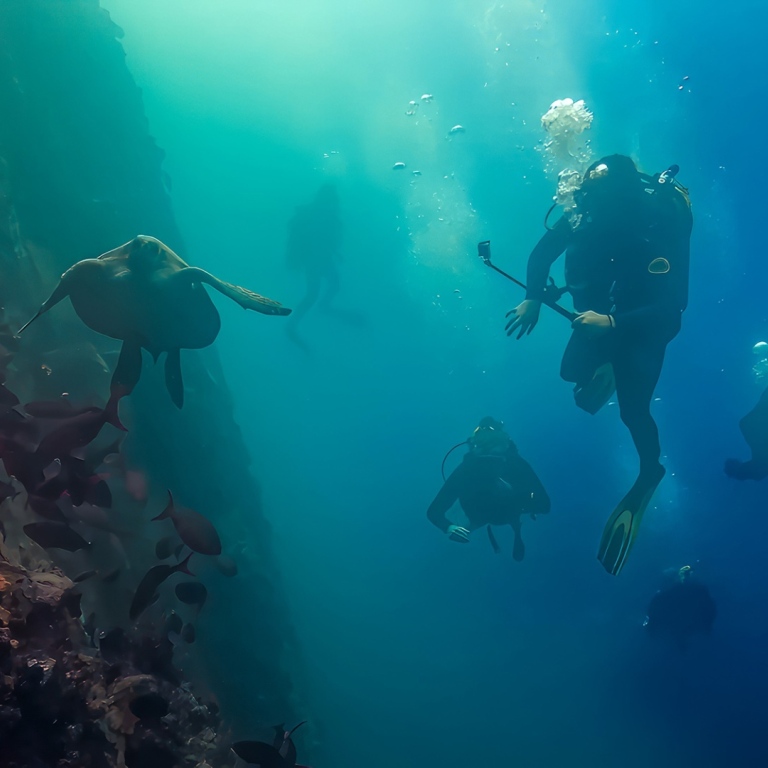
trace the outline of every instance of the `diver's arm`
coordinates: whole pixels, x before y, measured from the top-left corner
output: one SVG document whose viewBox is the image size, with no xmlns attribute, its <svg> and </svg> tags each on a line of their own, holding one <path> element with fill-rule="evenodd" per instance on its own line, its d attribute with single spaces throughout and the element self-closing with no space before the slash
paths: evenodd
<svg viewBox="0 0 768 768">
<path fill-rule="evenodd" d="M 549 513 L 551 506 L 551 501 L 542 483 L 530 464 L 519 456 L 515 456 L 510 461 L 509 481 L 515 491 L 519 493 L 519 513 L 535 515 Z"/>
<path fill-rule="evenodd" d="M 567 219 L 563 215 L 553 227 L 545 232 L 529 256 L 527 268 L 527 286 L 526 299 L 542 302 L 545 296 L 545 290 L 551 266 L 567 247 L 571 236 L 572 231 Z"/>
<path fill-rule="evenodd" d="M 427 511 L 427 516 L 430 522 L 446 534 L 451 524 L 447 518 L 446 514 L 453 504 L 458 500 L 461 477 L 463 474 L 463 466 L 460 465 L 448 478 L 438 492 Z"/>
<path fill-rule="evenodd" d="M 541 304 L 545 297 L 545 292 L 550 269 L 553 263 L 566 248 L 571 237 L 571 228 L 564 216 L 553 227 L 545 233 L 534 248 L 529 257 L 527 269 L 527 287 L 525 300 L 506 315 L 508 319 L 506 330 L 508 337 L 518 331 L 518 339 L 532 332 L 538 321 Z"/>
</svg>

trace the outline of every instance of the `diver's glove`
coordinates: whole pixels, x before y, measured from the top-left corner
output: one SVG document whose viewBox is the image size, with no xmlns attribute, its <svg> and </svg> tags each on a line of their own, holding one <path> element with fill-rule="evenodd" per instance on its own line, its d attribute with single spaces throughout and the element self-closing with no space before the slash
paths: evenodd
<svg viewBox="0 0 768 768">
<path fill-rule="evenodd" d="M 449 538 L 453 541 L 461 543 L 468 543 L 470 531 L 463 527 L 455 525 L 449 525 L 447 532 Z"/>
<path fill-rule="evenodd" d="M 506 317 L 510 318 L 506 326 L 506 332 L 509 337 L 518 329 L 520 329 L 516 339 L 520 339 L 524 335 L 530 334 L 538 322 L 541 305 L 541 301 L 530 299 L 526 299 L 514 309 L 507 313 Z"/>
</svg>

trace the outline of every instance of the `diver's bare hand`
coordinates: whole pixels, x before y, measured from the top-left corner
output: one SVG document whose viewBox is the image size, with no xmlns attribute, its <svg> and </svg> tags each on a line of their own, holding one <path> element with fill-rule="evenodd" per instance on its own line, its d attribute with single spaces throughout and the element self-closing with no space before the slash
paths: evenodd
<svg viewBox="0 0 768 768">
<path fill-rule="evenodd" d="M 512 335 L 519 329 L 517 340 L 526 335 L 530 334 L 538 322 L 541 305 L 540 301 L 526 299 L 514 309 L 507 313 L 506 317 L 511 318 L 506 325 L 506 332 L 508 336 Z"/>
<path fill-rule="evenodd" d="M 447 532 L 450 539 L 453 541 L 461 543 L 468 543 L 469 539 L 470 531 L 463 527 L 455 525 L 450 525 Z"/>
<path fill-rule="evenodd" d="M 572 322 L 572 328 L 585 335 L 592 337 L 599 337 L 609 332 L 614 327 L 610 315 L 597 313 L 590 310 L 578 314 Z"/>
</svg>

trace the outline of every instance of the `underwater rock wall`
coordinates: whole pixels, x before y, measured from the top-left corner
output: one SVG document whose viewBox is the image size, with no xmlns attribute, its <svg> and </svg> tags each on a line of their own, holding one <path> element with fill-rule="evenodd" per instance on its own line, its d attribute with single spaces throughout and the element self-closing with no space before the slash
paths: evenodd
<svg viewBox="0 0 768 768">
<path fill-rule="evenodd" d="M 127 68 L 119 30 L 96 0 L 4 0 L 0 6 L 0 299 L 5 315 L 0 321 L 0 351 L 5 357 L 8 388 L 24 402 L 56 399 L 65 391 L 74 401 L 104 404 L 119 343 L 87 330 L 65 301 L 34 324 L 19 341 L 14 334 L 52 290 L 62 272 L 78 260 L 98 255 L 142 233 L 158 237 L 183 257 L 185 251 L 164 183 L 163 154 L 151 137 L 140 93 Z M 296 718 L 302 708 L 291 680 L 299 659 L 256 482 L 214 348 L 182 352 L 188 399 L 180 412 L 171 403 L 158 374 L 146 360 L 140 387 L 120 404 L 120 417 L 129 430 L 120 452 L 123 471 L 122 486 L 115 491 L 114 529 L 103 536 L 114 550 L 102 555 L 101 571 L 118 562 L 118 581 L 92 579 L 81 585 L 84 615 L 92 616 L 102 630 L 120 626 L 132 632 L 126 609 L 140 576 L 155 561 L 154 540 L 173 530 L 148 521 L 162 510 L 169 488 L 180 503 L 192 507 L 213 521 L 221 533 L 226 558 L 192 564 L 197 574 L 207 581 L 211 599 L 201 615 L 196 644 L 183 648 L 183 665 L 219 700 L 224 718 L 237 730 Z M 84 566 L 68 553 L 49 553 L 51 564 L 39 566 L 40 549 L 22 540 L 15 567 L 48 570 L 55 565 L 68 573 Z M 174 609 L 172 593 L 166 589 L 144 619 L 147 632 Z M 7 667 L 27 663 L 14 658 L 17 649 L 2 634 L 0 652 Z M 21 504 L 10 500 L 16 519 L 26 515 Z M 88 675 L 89 663 L 83 662 L 77 675 Z M 57 619 L 62 644 L 64 618 Z M 236 591 L 239 603 L 226 601 Z"/>
</svg>

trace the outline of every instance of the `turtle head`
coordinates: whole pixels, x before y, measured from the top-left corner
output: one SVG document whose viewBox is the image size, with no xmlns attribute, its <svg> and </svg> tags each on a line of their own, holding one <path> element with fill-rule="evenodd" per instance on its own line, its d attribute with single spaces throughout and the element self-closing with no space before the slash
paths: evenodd
<svg viewBox="0 0 768 768">
<path fill-rule="evenodd" d="M 160 241 L 153 237 L 145 235 L 138 235 L 128 245 L 130 253 L 131 264 L 134 270 L 151 272 L 161 266 L 166 259 L 166 253 L 167 247 Z"/>
</svg>

